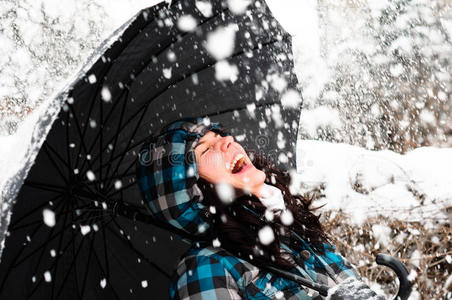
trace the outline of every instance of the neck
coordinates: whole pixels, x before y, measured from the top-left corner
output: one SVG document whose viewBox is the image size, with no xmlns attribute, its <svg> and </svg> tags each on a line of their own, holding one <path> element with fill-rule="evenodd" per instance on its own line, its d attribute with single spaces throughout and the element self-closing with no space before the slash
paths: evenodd
<svg viewBox="0 0 452 300">
<path fill-rule="evenodd" d="M 251 193 L 255 196 L 259 198 L 261 198 L 262 197 L 261 192 L 261 190 L 265 183 L 263 182 L 260 184 L 255 186 L 251 189 Z"/>
</svg>

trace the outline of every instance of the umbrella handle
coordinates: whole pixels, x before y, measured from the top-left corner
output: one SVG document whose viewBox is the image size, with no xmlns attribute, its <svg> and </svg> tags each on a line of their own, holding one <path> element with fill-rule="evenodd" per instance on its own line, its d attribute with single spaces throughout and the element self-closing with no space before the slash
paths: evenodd
<svg viewBox="0 0 452 300">
<path fill-rule="evenodd" d="M 394 299 L 401 300 L 407 300 L 411 292 L 412 285 L 408 278 L 408 272 L 405 266 L 398 260 L 390 255 L 386 254 L 379 253 L 376 257 L 376 261 L 378 265 L 386 266 L 392 269 L 396 274 L 398 278 L 400 283 L 398 293 Z"/>
</svg>

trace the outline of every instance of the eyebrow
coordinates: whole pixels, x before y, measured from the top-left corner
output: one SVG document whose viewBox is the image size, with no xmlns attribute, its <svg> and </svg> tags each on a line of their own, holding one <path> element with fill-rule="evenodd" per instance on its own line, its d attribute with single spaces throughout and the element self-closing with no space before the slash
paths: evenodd
<svg viewBox="0 0 452 300">
<path fill-rule="evenodd" d="M 202 145 L 203 144 L 207 142 L 204 140 L 205 141 L 201 141 L 201 142 L 197 144 L 195 148 L 196 148 Z"/>
<path fill-rule="evenodd" d="M 202 141 L 195 146 L 196 149 L 198 146 L 202 146 L 201 145 L 206 143 L 207 142 L 209 141 L 205 140 L 203 141 Z M 218 133 L 214 132 L 215 133 L 215 137 L 219 135 Z"/>
</svg>

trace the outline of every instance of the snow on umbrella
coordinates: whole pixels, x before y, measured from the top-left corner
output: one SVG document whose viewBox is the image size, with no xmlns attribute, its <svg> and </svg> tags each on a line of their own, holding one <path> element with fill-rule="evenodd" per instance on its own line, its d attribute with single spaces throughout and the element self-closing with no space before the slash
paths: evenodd
<svg viewBox="0 0 452 300">
<path fill-rule="evenodd" d="M 58 115 L 51 112 L 37 124 L 38 139 L 29 148 L 32 153 L 20 172 L 8 182 L 6 195 L 15 202 L 0 266 L 0 296 L 9 299 L 88 299 L 107 298 L 118 299 L 151 297 L 161 299 L 166 298 L 170 274 L 179 256 L 187 249 L 188 245 L 164 230 L 148 214 L 137 187 L 134 171 L 139 147 L 146 138 L 164 125 L 182 117 L 208 117 L 211 121 L 220 122 L 250 151 L 263 152 L 283 169 L 294 168 L 295 144 L 301 101 L 293 68 L 290 37 L 273 17 L 264 1 L 213 1 L 172 1 L 172 5 L 161 4 L 141 11 L 119 31 L 121 35 L 112 43 L 98 49 L 97 59 L 81 75 L 52 105 L 62 107 Z M 0 239 L 6 230 L 3 219 Z"/>
</svg>

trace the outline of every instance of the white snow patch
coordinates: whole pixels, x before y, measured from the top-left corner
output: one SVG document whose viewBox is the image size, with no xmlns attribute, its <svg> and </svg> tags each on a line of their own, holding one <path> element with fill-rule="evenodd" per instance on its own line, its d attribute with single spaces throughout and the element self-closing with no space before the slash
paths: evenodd
<svg viewBox="0 0 452 300">
<path fill-rule="evenodd" d="M 264 245 L 268 245 L 274 241 L 274 235 L 273 231 L 269 225 L 265 226 L 258 231 L 258 237 L 260 242 Z"/>
<path fill-rule="evenodd" d="M 295 109 L 300 108 L 301 102 L 302 104 L 302 99 L 298 91 L 291 89 L 290 89 L 284 93 L 281 98 L 281 102 L 284 108 L 291 108 Z"/>
<path fill-rule="evenodd" d="M 46 271 L 43 275 L 44 276 L 44 280 L 47 282 L 51 282 L 52 281 L 52 277 L 50 271 Z"/>
<path fill-rule="evenodd" d="M 213 247 L 217 248 L 221 246 L 221 243 L 218 238 L 214 238 L 216 239 L 213 239 L 212 243 Z"/>
<path fill-rule="evenodd" d="M 403 155 L 386 150 L 382 151 L 371 151 L 358 147 L 345 144 L 339 144 L 310 140 L 299 140 L 297 144 L 297 172 L 291 173 L 292 177 L 291 191 L 301 192 L 322 186 L 324 197 L 318 201 L 317 205 L 326 204 L 321 210 L 330 211 L 340 210 L 351 217 L 351 221 L 359 224 L 365 219 L 371 217 L 386 216 L 396 220 L 425 222 L 432 221 L 447 222 L 450 218 L 446 212 L 446 208 L 452 205 L 452 178 L 448 175 L 452 166 L 452 149 L 445 148 L 425 147 L 418 148 Z M 423 195 L 422 205 L 420 199 L 417 195 Z"/>
<path fill-rule="evenodd" d="M 219 26 L 212 32 L 208 33 L 206 42 L 204 45 L 210 55 L 217 60 L 222 60 L 228 57 L 233 53 L 235 45 L 235 37 L 238 26 L 235 24 L 231 24 L 225 27 Z"/>
<path fill-rule="evenodd" d="M 55 214 L 52 210 L 45 208 L 47 209 L 43 209 L 43 220 L 46 225 L 50 227 L 51 227 L 55 226 L 56 222 L 55 218 Z"/>
<path fill-rule="evenodd" d="M 88 170 L 86 174 L 87 177 L 89 181 L 94 181 L 96 178 L 95 174 L 90 170 Z"/>
<path fill-rule="evenodd" d="M 91 227 L 88 225 L 81 225 L 80 228 L 81 234 L 84 235 L 88 234 L 91 230 Z"/>
<path fill-rule="evenodd" d="M 224 60 L 217 62 L 215 65 L 215 76 L 216 80 L 221 81 L 223 81 L 230 80 L 233 84 L 238 78 L 239 71 L 236 65 L 232 64 L 225 60 Z"/>
<path fill-rule="evenodd" d="M 198 10 L 202 13 L 204 17 L 208 18 L 212 16 L 212 5 L 210 2 L 206 1 L 201 1 L 197 0 L 195 4 Z"/>
<path fill-rule="evenodd" d="M 122 181 L 120 180 L 116 180 L 114 184 L 115 189 L 118 190 L 122 188 Z"/>
<path fill-rule="evenodd" d="M 102 278 L 99 283 L 101 288 L 105 288 L 107 284 L 107 282 L 106 278 Z"/>
<path fill-rule="evenodd" d="M 222 182 L 215 184 L 216 191 L 218 195 L 218 196 L 223 203 L 228 204 L 233 202 L 235 194 L 234 188 L 230 184 Z"/>
<path fill-rule="evenodd" d="M 177 25 L 180 30 L 187 32 L 191 32 L 195 30 L 198 23 L 196 19 L 191 15 L 182 15 L 178 20 Z"/>
<path fill-rule="evenodd" d="M 101 96 L 102 100 L 106 102 L 110 102 L 112 97 L 111 93 L 108 87 L 104 86 L 101 91 Z"/>
<path fill-rule="evenodd" d="M 326 106 L 320 106 L 310 110 L 307 109 L 301 110 L 300 123 L 303 129 L 311 136 L 316 136 L 317 129 L 323 127 L 340 128 L 342 124 L 339 115 L 338 111 L 333 109 Z"/>
<path fill-rule="evenodd" d="M 283 225 L 290 226 L 293 222 L 294 220 L 293 215 L 290 210 L 284 210 L 281 214 L 280 218 Z"/>
<path fill-rule="evenodd" d="M 412 254 L 410 259 L 410 263 L 418 268 L 420 268 L 421 253 L 417 250 L 415 250 Z"/>
<path fill-rule="evenodd" d="M 251 0 L 228 0 L 227 2 L 229 10 L 234 14 L 239 15 L 244 14 L 251 3 Z"/>
<path fill-rule="evenodd" d="M 162 72 L 164 77 L 167 79 L 170 79 L 172 76 L 172 69 L 171 67 L 169 68 L 163 68 Z"/>
<path fill-rule="evenodd" d="M 374 236 L 377 241 L 377 245 L 380 246 L 380 245 L 384 247 L 388 246 L 391 240 L 391 228 L 385 225 L 380 224 L 376 224 L 372 226 L 372 231 Z"/>
<path fill-rule="evenodd" d="M 91 84 L 93 84 L 97 82 L 97 79 L 95 75 L 93 74 L 92 74 L 88 76 L 88 82 Z"/>
<path fill-rule="evenodd" d="M 148 281 L 146 280 L 142 280 L 141 283 L 142 288 L 147 288 L 148 286 Z"/>
</svg>

